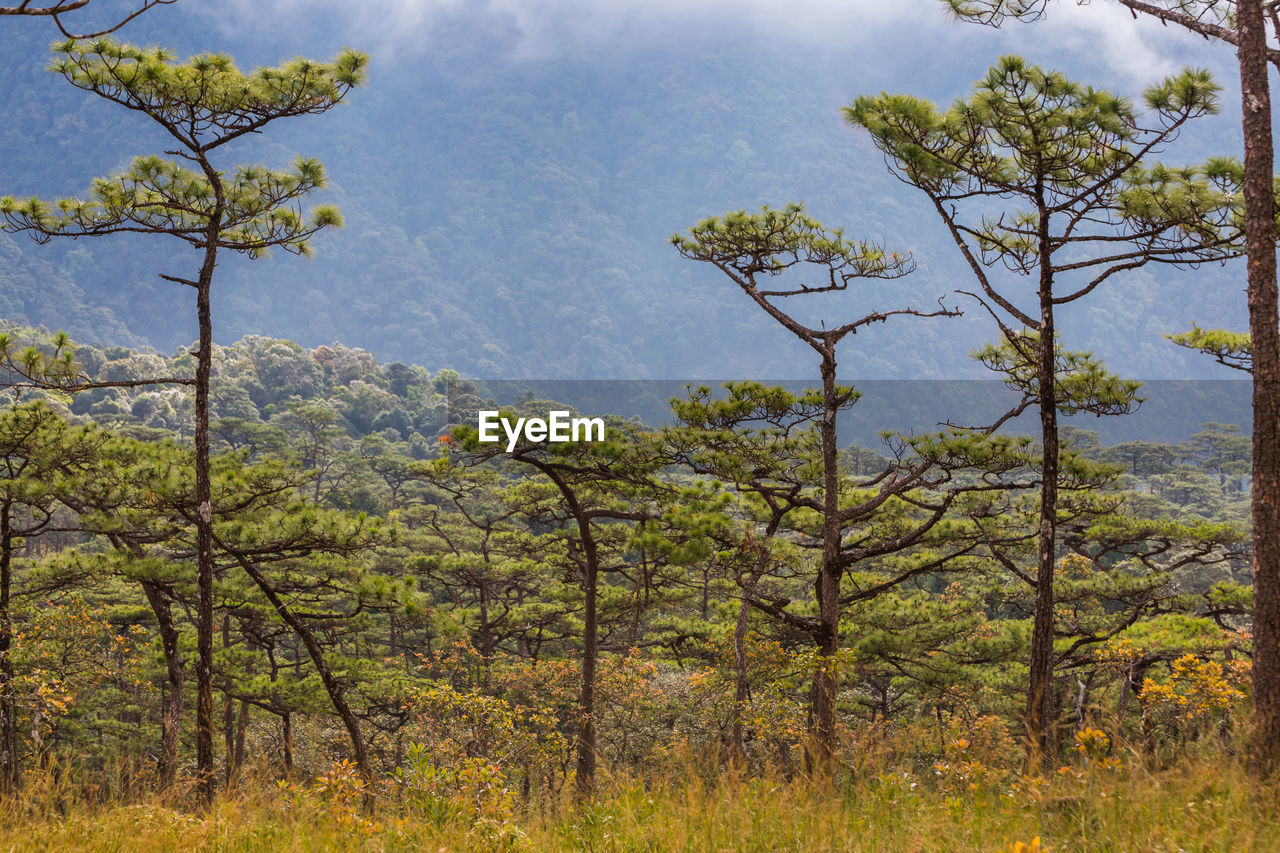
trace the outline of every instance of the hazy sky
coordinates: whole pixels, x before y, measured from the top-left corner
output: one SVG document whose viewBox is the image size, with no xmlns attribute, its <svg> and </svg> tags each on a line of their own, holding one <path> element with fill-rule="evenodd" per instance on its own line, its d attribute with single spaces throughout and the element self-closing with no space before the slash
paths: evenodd
<svg viewBox="0 0 1280 853">
<path fill-rule="evenodd" d="M 1045 20 L 1032 24 L 1008 23 L 999 31 L 951 20 L 939 0 L 364 0 L 231 0 L 235 11 L 227 16 L 225 3 L 210 4 L 203 10 L 224 27 L 269 26 L 286 31 L 317 12 L 342 21 L 352 43 L 375 49 L 381 55 L 437 49 L 433 39 L 443 22 L 460 16 L 484 21 L 511 37 L 513 59 L 538 59 L 585 50 L 642 49 L 647 40 L 674 32 L 711 34 L 748 27 L 801 44 L 808 43 L 825 50 L 901 44 L 906 49 L 927 49 L 932 42 L 954 44 L 962 40 L 987 56 L 1014 50 L 1034 55 L 1038 49 L 1062 48 L 1080 57 L 1082 63 L 1097 63 L 1099 72 L 1123 76 L 1132 86 L 1149 83 L 1188 63 L 1217 65 L 1226 51 L 1206 47 L 1204 40 L 1146 18 L 1135 19 L 1127 10 L 1110 0 L 1095 0 L 1082 6 L 1074 0 L 1052 0 Z"/>
</svg>

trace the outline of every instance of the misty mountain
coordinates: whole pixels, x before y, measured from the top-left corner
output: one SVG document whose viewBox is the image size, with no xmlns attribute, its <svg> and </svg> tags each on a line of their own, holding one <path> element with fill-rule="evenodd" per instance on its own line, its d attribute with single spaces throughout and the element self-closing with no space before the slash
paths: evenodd
<svg viewBox="0 0 1280 853">
<path fill-rule="evenodd" d="M 239 4 L 184 3 L 143 16 L 122 34 L 130 41 L 230 52 L 246 67 L 301 53 L 326 60 L 348 41 L 374 55 L 369 84 L 328 115 L 287 121 L 224 155 L 226 167 L 257 160 L 280 168 L 297 152 L 323 160 L 332 182 L 320 199 L 342 207 L 347 228 L 317 238 L 315 260 L 225 258 L 215 284 L 215 339 L 227 344 L 249 333 L 294 339 L 309 347 L 338 341 L 396 360 L 491 378 L 804 377 L 816 371 L 811 355 L 752 306 L 715 269 L 680 259 L 666 238 L 712 214 L 797 200 L 824 223 L 914 254 L 916 273 L 832 299 L 813 313 L 833 321 L 908 304 L 927 309 L 940 297 L 967 310 L 962 319 L 900 319 L 860 334 L 842 347 L 841 368 L 847 378 L 933 378 L 983 375 L 965 355 L 996 332 L 983 311 L 952 293 L 971 284 L 962 261 L 919 194 L 891 177 L 870 141 L 842 123 L 839 108 L 860 93 L 890 88 L 947 101 L 964 93 L 1001 51 L 1024 48 L 1031 59 L 1136 97 L 1144 80 L 1097 65 L 1078 47 L 1034 34 L 930 23 L 914 38 L 900 25 L 880 41 L 863 34 L 814 44 L 798 33 L 702 14 L 652 25 L 618 23 L 597 39 L 583 23 L 570 47 L 546 48 L 518 20 L 447 6 L 428 29 L 390 38 L 398 22 L 309 13 L 307 4 L 284 3 L 255 23 Z M 115 238 L 35 245 L 23 235 L 0 235 L 0 316 L 67 330 L 84 340 L 176 350 L 196 336 L 189 294 L 156 276 L 190 272 L 195 255 L 174 240 Z M 75 89 L 44 69 L 54 31 L 44 21 L 21 21 L 0 27 L 0 194 L 81 194 L 92 178 L 122 167 L 136 154 L 163 151 L 166 142 L 144 119 Z M 1214 366 L 1162 340 L 1192 323 L 1244 327 L 1243 266 L 1234 264 L 1187 273 L 1162 269 L 1130 273 L 1065 313 L 1060 327 L 1067 346 L 1097 351 L 1122 373 L 1145 378 L 1217 377 Z M 1228 96 L 1224 114 L 1190 130 L 1166 159 L 1176 163 L 1238 150 L 1238 119 Z M 1210 64 L 1213 51 L 1203 54 L 1172 59 Z"/>
</svg>

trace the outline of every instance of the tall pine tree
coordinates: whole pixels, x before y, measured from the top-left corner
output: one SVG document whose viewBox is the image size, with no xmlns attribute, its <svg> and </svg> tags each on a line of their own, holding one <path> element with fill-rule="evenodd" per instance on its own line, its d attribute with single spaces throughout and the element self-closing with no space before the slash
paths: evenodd
<svg viewBox="0 0 1280 853">
<path fill-rule="evenodd" d="M 8 230 L 29 232 L 39 243 L 55 238 L 130 233 L 172 236 L 194 248 L 200 263 L 193 278 L 161 273 L 162 279 L 194 290 L 199 331 L 195 384 L 196 520 L 198 534 L 197 761 L 202 797 L 211 799 L 214 791 L 212 682 L 213 590 L 213 545 L 209 463 L 209 387 L 212 363 L 211 291 L 220 251 L 230 251 L 260 259 L 273 247 L 304 256 L 310 252 L 309 238 L 321 229 L 342 224 L 337 209 L 320 205 L 304 213 L 302 200 L 326 183 L 322 164 L 300 156 L 289 170 L 277 171 L 258 166 L 239 166 L 228 172 L 216 161 L 225 146 L 280 119 L 327 112 L 363 81 L 368 59 L 364 53 L 345 49 L 331 64 L 297 59 L 245 75 L 226 54 L 202 54 L 180 63 L 166 48 L 143 49 L 100 38 L 89 41 L 67 41 L 57 46 L 55 67 L 72 85 L 149 117 L 172 138 L 176 146 L 164 156 L 138 156 L 126 172 L 95 180 L 86 199 L 62 199 L 52 205 L 37 200 L 0 199 L 0 209 Z"/>
</svg>

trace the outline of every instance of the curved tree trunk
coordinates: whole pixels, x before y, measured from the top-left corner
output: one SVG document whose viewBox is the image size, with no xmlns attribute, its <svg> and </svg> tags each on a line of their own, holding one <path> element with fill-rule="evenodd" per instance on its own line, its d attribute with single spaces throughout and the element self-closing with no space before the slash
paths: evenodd
<svg viewBox="0 0 1280 853">
<path fill-rule="evenodd" d="M 240 565 L 264 594 L 285 623 L 292 629 L 302 642 L 319 674 L 330 700 L 343 722 L 351 741 L 353 754 L 359 773 L 366 784 L 372 784 L 373 778 L 367 748 L 357 720 L 345 698 L 345 688 L 334 675 L 324 657 L 323 652 L 313 633 L 301 619 L 291 611 L 253 563 L 240 554 L 231 551 Z M 366 796 L 366 804 L 371 803 L 370 799 Z"/>
</svg>

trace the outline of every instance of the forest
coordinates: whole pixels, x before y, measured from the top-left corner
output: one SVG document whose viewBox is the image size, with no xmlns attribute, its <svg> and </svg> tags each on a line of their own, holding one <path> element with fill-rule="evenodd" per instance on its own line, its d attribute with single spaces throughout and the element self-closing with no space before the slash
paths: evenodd
<svg viewBox="0 0 1280 853">
<path fill-rule="evenodd" d="M 1280 18 L 1261 0 L 1116 4 L 1195 34 L 1239 69 L 1235 79 L 1188 65 L 1136 92 L 1111 91 L 1010 52 L 997 57 L 950 103 L 903 92 L 851 93 L 834 121 L 865 151 L 858 163 L 929 215 L 927 241 L 820 221 L 805 203 L 784 197 L 670 224 L 656 242 L 680 276 L 655 280 L 636 321 L 656 349 L 699 289 L 754 319 L 704 336 L 706 348 L 762 349 L 797 381 L 643 382 L 679 359 L 619 379 L 560 385 L 571 361 L 613 370 L 636 351 L 573 347 L 622 327 L 606 302 L 556 305 L 542 293 L 568 265 L 530 282 L 527 335 L 546 350 L 507 349 L 495 326 L 457 324 L 430 345 L 445 361 L 388 360 L 378 349 L 250 332 L 228 343 L 257 268 L 278 280 L 260 322 L 334 302 L 306 286 L 308 257 L 324 255 L 349 219 L 341 167 L 307 155 L 298 128 L 321 128 L 375 88 L 377 56 L 351 47 L 249 69 L 227 54 L 131 43 L 136 28 L 184 15 L 195 0 L 2 0 L 0 29 L 22 27 L 13 45 L 54 39 L 43 74 L 133 125 L 107 174 L 68 184 L 86 152 L 55 166 L 16 134 L 0 132 L 0 156 L 33 163 L 34 191 L 0 186 L 3 320 L 0 329 L 0 846 L 38 850 L 1181 850 L 1280 849 L 1280 356 L 1269 66 L 1280 67 Z M 1247 327 L 1215 328 L 1215 313 L 1159 335 L 1169 354 L 1242 381 L 1145 385 L 1112 368 L 1079 327 L 1098 313 L 1116 330 L 1166 276 L 1183 276 Z M 1035 31 L 1061 7 L 1053 0 L 930 0 L 920 8 L 971 31 Z M 962 374 L 985 382 L 861 382 L 865 352 L 903 352 L 928 368 L 913 379 Z M 513 425 L 558 412 L 605 420 L 604 435 L 521 435 Z M 1181 144 L 1233 105 L 1244 114 L 1239 150 Z M 490 234 L 479 268 L 527 247 Z M 485 284 L 449 307 L 459 318 L 483 316 Z M 373 252 L 414 266 L 402 249 L 374 240 Z M 142 291 L 110 279 L 118 256 Z M 423 224 L 422 253 L 444 226 Z M 377 325 L 391 354 L 405 341 Z"/>
</svg>

